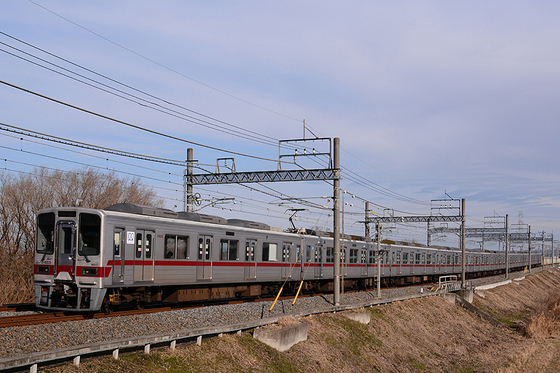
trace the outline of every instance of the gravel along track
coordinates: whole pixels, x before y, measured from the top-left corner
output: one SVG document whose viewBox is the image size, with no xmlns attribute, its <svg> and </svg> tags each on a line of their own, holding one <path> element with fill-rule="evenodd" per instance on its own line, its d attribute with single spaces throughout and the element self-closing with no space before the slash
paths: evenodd
<svg viewBox="0 0 560 373">
<path fill-rule="evenodd" d="M 36 352 L 46 351 L 92 343 L 138 337 L 146 335 L 154 335 L 204 327 L 231 325 L 264 318 L 283 316 L 297 313 L 310 312 L 333 306 L 333 295 L 325 295 L 298 299 L 292 307 L 292 300 L 279 300 L 272 311 L 268 311 L 273 301 L 268 301 L 219 306 L 211 306 L 193 309 L 168 311 L 150 314 L 125 316 L 37 325 L 3 328 L 0 334 L 0 359 Z M 375 299 L 376 291 L 341 294 L 340 305 L 361 304 Z M 382 298 L 391 298 L 419 294 L 422 288 L 426 293 L 426 286 L 414 286 L 400 288 L 382 289 Z M 495 276 L 491 278 L 468 280 L 476 285 L 504 280 L 504 276 Z M 510 278 L 519 277 L 519 274 L 511 274 Z"/>
</svg>

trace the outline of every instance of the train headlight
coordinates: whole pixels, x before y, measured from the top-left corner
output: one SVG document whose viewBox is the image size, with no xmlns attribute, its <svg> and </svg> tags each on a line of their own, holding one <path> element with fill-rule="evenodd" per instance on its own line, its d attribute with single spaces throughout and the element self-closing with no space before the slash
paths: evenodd
<svg viewBox="0 0 560 373">
<path fill-rule="evenodd" d="M 48 305 L 48 295 L 49 291 L 48 287 L 43 287 L 41 288 L 40 303 L 42 305 Z"/>
<path fill-rule="evenodd" d="M 82 268 L 82 276 L 97 276 L 98 272 L 97 268 Z"/>
</svg>

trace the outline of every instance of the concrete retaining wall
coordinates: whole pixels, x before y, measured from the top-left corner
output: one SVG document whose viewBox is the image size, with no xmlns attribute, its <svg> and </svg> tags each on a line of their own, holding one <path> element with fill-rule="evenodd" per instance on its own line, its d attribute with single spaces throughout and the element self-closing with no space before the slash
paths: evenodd
<svg viewBox="0 0 560 373">
<path fill-rule="evenodd" d="M 280 329 L 266 329 L 258 328 L 254 330 L 253 337 L 258 340 L 281 352 L 286 351 L 294 345 L 299 342 L 307 340 L 307 334 L 309 325 L 305 322 L 300 322 L 302 323 Z"/>
<path fill-rule="evenodd" d="M 369 324 L 371 320 L 371 313 L 369 312 L 345 312 L 341 314 L 348 318 L 358 322 L 362 324 Z"/>
</svg>

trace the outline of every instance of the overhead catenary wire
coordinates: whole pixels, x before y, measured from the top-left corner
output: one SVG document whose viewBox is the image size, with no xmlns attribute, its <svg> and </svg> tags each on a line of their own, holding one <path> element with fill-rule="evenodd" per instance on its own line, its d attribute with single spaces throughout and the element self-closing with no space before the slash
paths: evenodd
<svg viewBox="0 0 560 373">
<path fill-rule="evenodd" d="M 259 137 L 276 141 L 277 140 L 269 136 L 252 131 L 244 128 L 204 114 L 199 112 L 174 103 L 162 98 L 158 97 L 143 90 L 138 89 L 130 85 L 117 80 L 76 63 L 45 50 L 6 33 L 0 31 L 0 34 L 10 38 L 55 58 L 65 62 L 104 79 L 136 92 L 165 103 L 166 104 L 173 106 L 216 122 L 236 129 L 242 131 L 259 136 Z M 79 74 L 72 72 L 73 73 L 88 79 L 91 79 Z M 56 65 L 60 68 L 70 72 L 71 71 Z M 42 59 L 41 60 L 51 64 L 53 64 Z M 117 91 L 125 93 L 124 91 L 118 90 Z M 155 105 L 159 105 L 159 104 L 151 102 Z M 109 87 L 107 84 L 103 86 Z M 27 52 L 22 52 L 29 55 Z M 33 57 L 37 58 L 39 57 L 33 56 Z M 100 84 L 104 84 L 99 82 L 98 82 Z M 112 89 L 116 88 L 110 87 Z"/>
<path fill-rule="evenodd" d="M 31 0 L 28 1 L 42 8 L 52 14 L 84 30 L 108 42 L 133 54 L 137 56 L 161 67 L 176 74 L 203 86 L 220 93 L 245 103 L 269 112 L 297 121 L 301 122 L 302 120 L 270 109 L 239 97 L 222 90 L 218 89 L 182 73 L 165 65 L 147 57 L 133 50 L 111 40 L 61 15 Z"/>
<path fill-rule="evenodd" d="M 282 193 L 269 187 L 264 187 L 272 191 L 277 194 L 264 192 L 256 188 L 245 185 L 240 186 L 262 193 L 267 194 L 276 198 L 279 197 L 287 197 L 296 202 L 299 203 L 307 204 L 313 207 L 322 208 L 323 206 L 315 204 L 309 201 Z M 0 127 L 0 130 L 4 130 L 27 136 L 37 137 L 43 140 L 53 141 L 53 139 L 47 137 L 43 134 L 40 136 L 36 133 L 29 133 L 19 130 L 19 127 L 3 124 L 1 124 L 11 128 L 4 128 Z M 52 157 L 35 152 L 25 151 L 27 150 L 4 147 L 4 148 L 12 150 L 21 151 L 31 154 L 47 157 L 85 166 L 92 166 L 89 164 L 69 160 L 65 158 Z M 124 156 L 129 156 L 131 155 L 112 149 L 111 153 L 115 155 Z M 135 155 L 134 158 L 143 160 L 160 161 L 149 158 L 146 156 L 139 157 Z M 63 144 L 75 146 L 75 144 L 65 138 Z M 87 150 L 98 150 L 92 144 L 88 144 Z M 91 156 L 93 155 L 88 155 L 96 158 L 105 160 L 106 158 Z M 139 167 L 144 169 L 148 169 L 140 166 L 132 165 L 135 167 Z M 152 169 L 152 171 L 162 172 L 164 171 Z M 163 180 L 151 178 L 156 181 L 163 181 Z M 133 176 L 137 176 L 138 175 L 127 173 Z M 203 171 L 208 172 L 202 168 L 199 168 Z M 104 167 L 94 166 L 103 169 Z M 177 165 L 184 166 L 183 164 L 179 164 Z M 67 149 L 63 150 L 72 151 Z"/>
<path fill-rule="evenodd" d="M 364 178 L 360 174 L 353 173 L 354 176 L 351 177 L 354 181 L 363 186 L 388 197 L 398 199 L 405 201 L 416 203 L 422 203 L 421 201 L 415 200 L 405 196 L 401 195 L 370 181 Z M 75 64 L 65 59 L 63 59 L 49 52 L 45 51 L 30 44 L 22 41 L 9 35 L 2 33 L 6 36 L 30 46 L 38 50 L 40 50 L 50 55 L 73 64 L 73 65 L 78 66 L 85 69 L 82 65 Z M 146 92 L 138 90 L 128 85 L 125 85 L 113 79 L 110 80 L 118 83 L 125 86 L 148 95 Z M 111 79 L 103 75 L 94 72 L 90 68 L 85 70 L 92 72 L 100 76 Z M 367 183 L 361 180 L 359 180 L 355 177 L 361 178 L 367 181 Z M 157 99 L 162 101 L 168 103 L 168 101 L 157 98 Z M 102 84 L 107 87 L 110 87 L 102 83 L 96 82 Z M 155 97 L 157 96 L 150 95 L 150 97 Z M 31 55 L 25 52 L 21 52 L 29 55 Z M 66 71 L 70 70 L 63 68 Z M 109 88 L 114 89 L 113 86 Z M 123 96 L 117 95 L 121 98 Z M 47 63 L 51 63 L 48 60 Z M 212 117 L 207 116 L 206 117 L 210 118 Z M 248 138 L 244 136 L 240 137 Z M 14 47 L 9 46 L 13 49 Z M 143 100 L 147 103 L 148 101 Z M 60 69 L 61 67 L 57 65 Z M 80 76 L 84 76 L 79 74 L 78 74 Z M 120 92 L 124 92 L 119 90 L 118 90 Z M 182 106 L 174 105 L 180 107 Z M 32 57 L 39 58 L 34 56 Z M 39 60 L 46 61 L 41 59 Z M 185 108 L 183 109 L 190 110 Z M 194 123 L 201 124 L 196 122 Z M 254 131 L 253 133 L 257 134 Z M 267 137 L 271 139 L 273 138 Z M 211 118 L 214 119 L 215 121 L 215 118 Z M 4 44 L 6 43 L 1 43 Z M 85 78 L 88 79 L 90 78 Z M 113 92 L 108 92 L 111 93 Z M 133 96 L 136 97 L 138 96 Z M 201 113 L 196 113 L 199 114 Z M 224 123 L 226 122 L 221 122 Z M 236 127 L 239 128 L 241 127 Z M 259 140 L 254 140 L 257 141 Z"/>
<path fill-rule="evenodd" d="M 166 100 L 161 99 L 147 93 L 108 77 L 102 74 L 97 73 L 92 70 L 75 63 L 44 50 L 5 33 L 0 32 L 2 34 L 10 38 L 33 48 L 41 51 L 61 60 L 71 64 L 92 73 L 97 75 L 128 88 L 162 101 L 163 102 L 167 103 L 206 117 L 217 121 L 217 119 L 202 114 L 183 107 L 179 105 L 173 104 Z M 371 190 L 386 196 L 397 199 L 414 203 L 418 203 L 422 204 L 423 202 L 404 196 L 390 190 L 368 180 L 364 178 L 359 174 L 353 173 L 354 175 L 353 180 L 359 184 Z M 355 178 L 357 177 L 367 181 L 367 184 Z M 267 137 L 269 139 L 273 138 L 264 135 L 258 134 L 259 136 Z M 221 121 L 220 122 L 232 126 L 231 124 Z M 55 65 L 67 71 L 71 71 L 61 67 L 57 65 Z M 241 127 L 235 126 L 235 127 L 239 129 L 243 129 Z M 254 134 L 257 134 L 256 132 L 248 131 Z M 31 55 L 26 52 L 21 52 L 29 55 Z M 111 89 L 115 89 L 116 88 L 110 87 Z M 77 73 L 71 72 L 75 75 Z M 143 100 L 147 103 L 149 101 Z M 105 85 L 104 86 L 108 87 L 110 86 Z M 42 59 L 41 59 L 39 60 L 46 61 Z M 10 46 L 12 48 L 16 48 L 11 46 Z M 84 76 L 79 74 L 78 74 L 80 76 Z M 102 84 L 104 83 L 96 82 Z M 119 90 L 118 90 L 120 92 L 124 92 Z M 39 58 L 34 56 L 32 57 Z M 194 123 L 201 124 L 196 122 Z M 47 63 L 51 63 L 47 61 Z"/>
<path fill-rule="evenodd" d="M 356 183 L 374 191 L 380 193 L 389 197 L 405 201 L 421 202 L 421 201 L 411 199 L 408 197 L 401 195 L 390 190 L 382 187 L 370 181 L 351 171 L 349 171 L 353 176 L 351 177 Z M 384 206 L 371 202 L 373 205 L 377 205 L 378 207 L 383 208 Z M 93 113 L 86 110 L 88 113 L 96 115 L 98 113 Z M 109 118 L 105 116 L 101 116 L 107 119 L 115 119 L 113 118 Z M 40 97 L 51 99 L 42 95 Z M 269 160 L 272 161 L 277 162 L 277 160 Z M 55 100 L 55 102 L 62 103 L 56 100 Z M 364 180 L 359 180 L 360 177 Z M 79 109 L 83 110 L 85 109 L 77 108 Z M 235 154 L 240 154 L 238 153 L 232 153 Z M 370 186 L 374 185 L 375 187 Z M 23 89 L 26 91 L 30 91 Z M 69 104 L 63 103 L 67 105 Z M 261 159 L 263 158 L 257 157 Z M 365 201 L 365 199 L 361 199 Z M 73 107 L 72 105 L 69 106 Z"/>
<path fill-rule="evenodd" d="M 271 162 L 278 163 L 279 160 L 262 157 L 243 153 L 216 147 L 192 141 L 151 129 L 145 127 L 121 120 L 99 113 L 50 97 L 5 81 L 0 80 L 0 83 L 13 88 L 36 96 L 64 106 L 101 118 L 126 126 L 155 135 L 166 138 L 213 150 L 249 158 Z M 291 162 L 280 161 L 285 163 L 289 163 Z"/>
<path fill-rule="evenodd" d="M 88 82 L 55 70 L 12 53 L 0 48 L 0 51 L 41 67 L 50 71 L 104 92 L 144 107 L 152 109 L 164 114 L 169 115 L 178 119 L 187 121 L 191 123 L 215 130 L 245 139 L 254 141 L 268 145 L 276 145 L 276 142 L 259 138 L 255 136 L 243 134 L 241 131 L 234 130 L 230 130 L 223 126 L 211 123 L 211 122 L 164 107 L 154 102 L 151 102 L 142 98 L 114 88 L 79 74 L 72 72 L 71 73 L 81 77 L 90 81 Z M 63 70 L 70 71 L 60 66 L 54 65 Z M 40 60 L 50 64 L 50 62 L 40 59 Z M 96 86 L 94 83 L 101 85 L 102 87 Z M 0 44 L 6 44 L 1 41 Z M 20 52 L 28 54 L 26 52 L 20 51 Z M 155 105 L 156 107 L 150 106 Z"/>
</svg>

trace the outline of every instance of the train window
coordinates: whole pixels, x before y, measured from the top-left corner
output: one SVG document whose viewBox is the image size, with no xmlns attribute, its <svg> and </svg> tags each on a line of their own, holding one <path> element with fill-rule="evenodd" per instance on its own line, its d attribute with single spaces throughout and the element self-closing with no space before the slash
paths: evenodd
<svg viewBox="0 0 560 373">
<path fill-rule="evenodd" d="M 310 246 L 307 246 L 306 255 L 306 262 L 311 262 L 313 258 L 314 247 Z"/>
<path fill-rule="evenodd" d="M 114 256 L 120 256 L 121 237 L 121 231 L 115 231 L 114 234 Z"/>
<path fill-rule="evenodd" d="M 415 264 L 418 265 L 422 262 L 419 261 L 421 260 L 421 256 L 420 253 L 416 253 L 415 256 Z"/>
<path fill-rule="evenodd" d="M 331 247 L 327 247 L 326 250 L 326 262 L 329 263 L 333 263 L 334 261 L 333 248 Z"/>
<path fill-rule="evenodd" d="M 296 247 L 296 262 L 299 263 L 301 262 L 301 247 L 302 246 L 298 245 Z"/>
<path fill-rule="evenodd" d="M 425 264 L 426 262 L 426 255 L 427 254 L 423 253 L 421 259 L 421 264 Z"/>
<path fill-rule="evenodd" d="M 188 259 L 189 257 L 189 237 L 187 236 L 177 236 L 177 259 Z"/>
<path fill-rule="evenodd" d="M 81 213 L 79 220 L 79 228 L 78 241 L 79 245 L 78 250 L 78 255 L 94 256 L 100 254 L 101 219 L 98 215 L 86 213 Z"/>
<path fill-rule="evenodd" d="M 165 235 L 165 250 L 164 257 L 167 259 L 189 259 L 189 237 L 187 236 L 169 235 Z"/>
<path fill-rule="evenodd" d="M 237 260 L 239 259 L 238 250 L 238 241 L 236 240 L 232 240 L 222 239 L 220 242 L 220 260 Z"/>
<path fill-rule="evenodd" d="M 376 258 L 376 252 L 372 250 L 372 251 L 369 252 L 369 264 L 375 264 L 377 263 Z"/>
<path fill-rule="evenodd" d="M 249 262 L 254 262 L 255 249 L 256 245 L 256 241 L 252 240 L 248 241 L 246 241 L 246 251 L 245 260 Z"/>
<path fill-rule="evenodd" d="M 176 246 L 176 240 L 177 236 L 165 235 L 165 252 L 164 257 L 167 259 L 173 259 L 175 258 Z"/>
<path fill-rule="evenodd" d="M 290 257 L 292 244 L 290 243 L 283 243 L 282 248 L 282 262 L 290 262 Z"/>
<path fill-rule="evenodd" d="M 432 261 L 432 254 L 427 254 L 426 260 L 426 264 L 429 265 L 431 265 Z"/>
<path fill-rule="evenodd" d="M 73 233 L 72 226 L 62 226 L 59 230 L 58 247 L 59 253 L 70 254 L 72 253 L 73 243 Z"/>
<path fill-rule="evenodd" d="M 398 252 L 396 254 L 396 264 L 400 264 L 401 262 L 401 254 L 402 253 Z"/>
<path fill-rule="evenodd" d="M 145 249 L 145 257 L 147 258 L 151 258 L 151 254 L 152 250 L 151 251 L 152 245 L 152 234 L 146 234 Z"/>
<path fill-rule="evenodd" d="M 262 248 L 262 261 L 277 261 L 277 251 L 278 245 L 275 243 L 270 243 L 264 242 Z"/>
<path fill-rule="evenodd" d="M 198 260 L 203 260 L 203 259 L 207 261 L 210 260 L 211 244 L 211 238 L 209 237 L 203 238 L 205 237 L 200 237 L 199 239 L 199 243 Z"/>
<path fill-rule="evenodd" d="M 358 261 L 358 250 L 356 249 L 350 249 L 349 258 L 349 263 L 357 263 Z"/>
<path fill-rule="evenodd" d="M 455 265 L 458 265 L 459 263 L 459 257 L 457 254 L 455 257 Z"/>
<path fill-rule="evenodd" d="M 408 264 L 408 253 L 403 253 L 402 256 L 402 264 Z"/>
<path fill-rule="evenodd" d="M 54 248 L 53 241 L 54 237 L 55 221 L 55 213 L 45 213 L 38 215 L 37 220 L 37 248 L 36 246 L 37 253 L 44 254 L 54 254 Z"/>
<path fill-rule="evenodd" d="M 317 263 L 321 263 L 322 261 L 322 251 L 321 247 L 320 247 L 315 250 L 315 262 Z"/>
<path fill-rule="evenodd" d="M 137 241 L 136 248 L 136 258 L 141 258 L 142 256 L 142 233 L 137 233 L 136 236 L 136 243 Z"/>
<path fill-rule="evenodd" d="M 222 261 L 228 260 L 228 252 L 229 240 L 223 240 L 223 238 L 220 242 L 220 260 L 224 260 Z"/>
<path fill-rule="evenodd" d="M 362 264 L 366 264 L 367 262 L 366 254 L 366 250 L 364 250 L 366 249 L 362 250 L 361 255 L 361 262 Z"/>
</svg>

